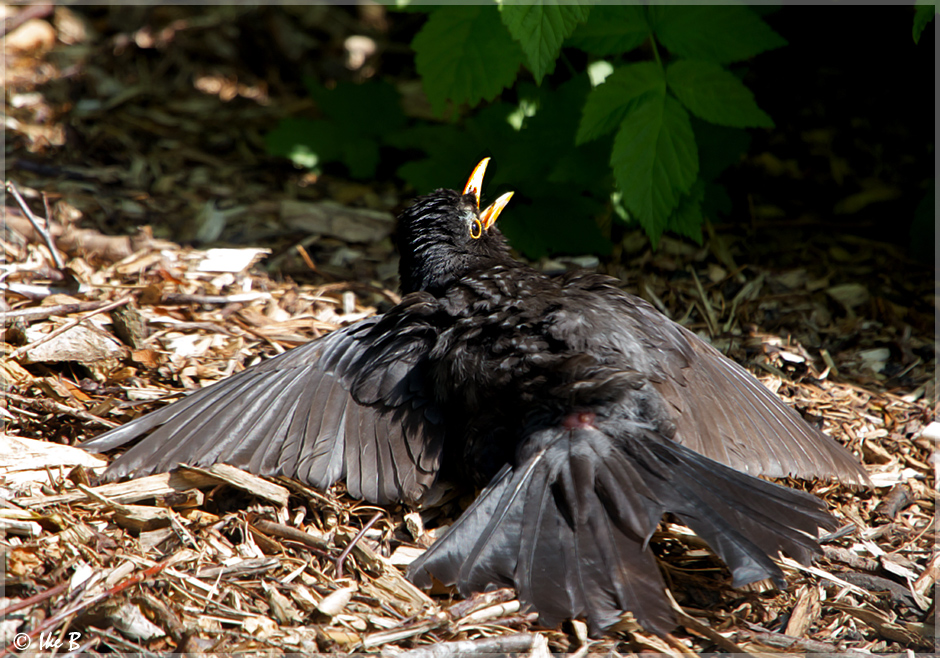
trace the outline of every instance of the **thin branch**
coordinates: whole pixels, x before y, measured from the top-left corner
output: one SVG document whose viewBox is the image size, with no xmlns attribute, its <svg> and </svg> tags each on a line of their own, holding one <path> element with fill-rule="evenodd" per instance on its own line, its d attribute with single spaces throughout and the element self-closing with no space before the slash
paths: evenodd
<svg viewBox="0 0 940 658">
<path fill-rule="evenodd" d="M 343 578 L 343 563 L 348 555 L 365 534 L 382 516 L 383 512 L 377 512 L 363 527 L 338 557 L 335 562 L 335 578 L 338 580 Z"/>
<path fill-rule="evenodd" d="M 31 640 L 43 633 L 55 627 L 71 616 L 89 608 L 89 607 L 155 575 L 161 571 L 169 564 L 170 560 L 166 560 L 133 576 L 129 577 L 107 590 L 84 601 L 70 606 L 49 618 L 43 623 L 26 633 L 27 637 Z M 0 651 L 0 658 L 12 653 L 15 648 L 12 644 Z"/>
<path fill-rule="evenodd" d="M 47 319 L 54 315 L 66 315 L 83 312 L 97 310 L 111 302 L 95 301 L 93 302 L 81 302 L 70 304 L 63 304 L 48 306 L 33 307 L 5 312 L 0 312 L 0 325 L 5 325 L 16 319 L 21 319 L 30 322 Z"/>
<path fill-rule="evenodd" d="M 28 206 L 16 187 L 12 181 L 6 181 L 6 188 L 13 196 L 29 221 L 37 232 L 42 237 L 50 251 L 56 268 L 60 270 L 64 269 L 64 263 L 56 247 L 51 234 L 48 229 L 49 219 L 47 215 L 44 222 L 41 223 Z M 49 208 L 47 202 L 45 207 Z"/>
<path fill-rule="evenodd" d="M 110 429 L 118 426 L 119 424 L 92 414 L 82 409 L 78 409 L 49 399 L 29 398 L 18 395 L 9 391 L 4 391 L 4 397 L 15 402 L 39 409 L 45 412 L 70 415 L 85 421 L 96 423 Z"/>
<path fill-rule="evenodd" d="M 73 321 L 67 323 L 38 340 L 33 343 L 23 346 L 19 348 L 9 355 L 8 359 L 15 359 L 21 356 L 30 350 L 60 335 L 80 324 L 94 315 L 120 307 L 128 303 L 133 296 L 129 294 L 116 301 L 94 310 Z"/>
<path fill-rule="evenodd" d="M 0 610 L 0 618 L 5 618 L 17 611 L 36 604 L 53 597 L 67 590 L 69 586 L 69 582 L 65 581 L 40 593 L 12 604 Z"/>
</svg>

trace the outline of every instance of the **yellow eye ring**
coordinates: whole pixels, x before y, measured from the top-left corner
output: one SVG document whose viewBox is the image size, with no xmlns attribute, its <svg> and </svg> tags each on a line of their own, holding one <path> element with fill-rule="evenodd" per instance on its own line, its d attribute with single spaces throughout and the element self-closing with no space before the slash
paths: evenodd
<svg viewBox="0 0 940 658">
<path fill-rule="evenodd" d="M 473 224 L 470 230 L 470 235 L 472 239 L 478 239 L 482 237 L 483 231 L 483 225 L 481 220 L 478 218 L 474 220 Z"/>
</svg>

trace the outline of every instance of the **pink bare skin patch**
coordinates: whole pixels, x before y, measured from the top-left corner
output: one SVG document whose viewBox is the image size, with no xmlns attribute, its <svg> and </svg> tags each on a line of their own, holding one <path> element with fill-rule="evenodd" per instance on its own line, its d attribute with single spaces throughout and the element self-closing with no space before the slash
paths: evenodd
<svg viewBox="0 0 940 658">
<path fill-rule="evenodd" d="M 578 429 L 593 428 L 596 417 L 596 414 L 591 412 L 579 412 L 566 415 L 562 422 L 563 427 L 570 430 Z"/>
</svg>

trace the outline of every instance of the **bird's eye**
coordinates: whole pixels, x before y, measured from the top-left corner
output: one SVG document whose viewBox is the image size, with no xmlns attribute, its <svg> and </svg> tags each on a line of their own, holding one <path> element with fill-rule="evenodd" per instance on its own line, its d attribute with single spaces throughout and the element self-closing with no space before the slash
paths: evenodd
<svg viewBox="0 0 940 658">
<path fill-rule="evenodd" d="M 472 239 L 478 239 L 482 237 L 483 231 L 483 226 L 482 222 L 479 218 L 475 218 L 471 226 L 470 231 L 470 235 Z"/>
</svg>

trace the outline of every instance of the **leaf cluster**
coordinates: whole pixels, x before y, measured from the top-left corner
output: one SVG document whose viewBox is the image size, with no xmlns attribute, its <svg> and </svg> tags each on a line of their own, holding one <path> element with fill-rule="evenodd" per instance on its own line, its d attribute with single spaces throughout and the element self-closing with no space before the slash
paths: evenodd
<svg viewBox="0 0 940 658">
<path fill-rule="evenodd" d="M 392 86 L 383 82 L 338 85 L 333 91 L 309 85 L 324 117 L 315 121 L 288 119 L 267 137 L 269 150 L 310 168 L 331 160 L 344 163 L 353 177 L 367 178 L 375 172 L 381 147 L 397 149 L 406 160 L 397 170 L 421 194 L 449 181 L 462 181 L 470 165 L 483 154 L 493 156 L 497 172 L 490 185 L 511 187 L 518 192 L 501 225 L 515 246 L 532 258 L 553 252 L 604 252 L 610 248 L 609 237 L 601 229 L 607 217 L 640 224 L 655 244 L 666 230 L 700 241 L 703 218 L 727 205 L 727 195 L 713 182 L 722 169 L 736 162 L 749 143 L 745 128 L 774 125 L 731 66 L 786 43 L 756 12 L 743 5 L 700 6 L 564 3 L 546 0 L 534 4 L 505 0 L 498 4 L 410 8 L 429 15 L 412 42 L 417 70 L 434 114 L 450 118 L 441 124 L 404 117 Z"/>
</svg>

